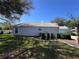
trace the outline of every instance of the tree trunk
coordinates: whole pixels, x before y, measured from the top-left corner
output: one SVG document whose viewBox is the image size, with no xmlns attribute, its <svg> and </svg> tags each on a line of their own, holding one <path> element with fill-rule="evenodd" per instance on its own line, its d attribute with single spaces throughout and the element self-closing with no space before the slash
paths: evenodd
<svg viewBox="0 0 79 59">
<path fill-rule="evenodd" d="M 77 34 L 78 38 L 77 39 L 79 45 L 79 25 L 78 23 L 77 30 Z"/>
</svg>

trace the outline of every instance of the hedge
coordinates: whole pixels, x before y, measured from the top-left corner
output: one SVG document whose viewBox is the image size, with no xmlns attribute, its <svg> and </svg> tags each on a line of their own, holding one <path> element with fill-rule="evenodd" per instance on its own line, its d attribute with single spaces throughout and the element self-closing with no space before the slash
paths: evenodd
<svg viewBox="0 0 79 59">
<path fill-rule="evenodd" d="M 58 35 L 57 33 L 57 38 L 60 39 L 71 39 L 71 35 L 69 34 L 65 34 L 59 33 Z"/>
</svg>

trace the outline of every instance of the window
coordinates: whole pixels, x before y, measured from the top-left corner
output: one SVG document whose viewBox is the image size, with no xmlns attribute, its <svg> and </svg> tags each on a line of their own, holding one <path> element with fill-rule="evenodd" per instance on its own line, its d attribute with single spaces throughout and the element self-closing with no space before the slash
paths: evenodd
<svg viewBox="0 0 79 59">
<path fill-rule="evenodd" d="M 40 31 L 43 30 L 39 28 L 38 30 Z"/>
<path fill-rule="evenodd" d="M 15 28 L 15 33 L 18 33 L 18 28 Z"/>
</svg>

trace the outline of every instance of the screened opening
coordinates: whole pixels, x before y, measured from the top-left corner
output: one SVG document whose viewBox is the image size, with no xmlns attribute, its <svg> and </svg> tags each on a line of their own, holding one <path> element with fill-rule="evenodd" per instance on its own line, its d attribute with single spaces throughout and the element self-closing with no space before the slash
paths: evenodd
<svg viewBox="0 0 79 59">
<path fill-rule="evenodd" d="M 50 38 L 50 33 L 47 33 L 47 40 L 51 39 Z"/>
<path fill-rule="evenodd" d="M 15 28 L 15 33 L 18 33 L 18 28 Z"/>
</svg>

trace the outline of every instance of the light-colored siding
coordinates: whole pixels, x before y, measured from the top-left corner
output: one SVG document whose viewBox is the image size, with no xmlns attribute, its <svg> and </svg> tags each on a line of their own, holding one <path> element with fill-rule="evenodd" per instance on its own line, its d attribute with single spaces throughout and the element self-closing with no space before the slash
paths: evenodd
<svg viewBox="0 0 79 59">
<path fill-rule="evenodd" d="M 18 33 L 15 33 L 15 27 L 13 30 L 13 34 L 16 35 L 20 35 L 33 36 L 39 36 L 39 33 L 52 33 L 56 36 L 54 37 L 57 37 L 57 33 L 59 32 L 59 28 L 57 27 L 19 27 L 18 29 Z M 39 30 L 40 29 L 42 30 Z"/>
<path fill-rule="evenodd" d="M 69 33 L 70 32 L 69 29 L 59 29 L 59 33 L 63 33 L 64 34 L 65 33 Z"/>
<path fill-rule="evenodd" d="M 72 36 L 71 34 L 71 39 L 77 40 L 78 38 L 78 36 Z"/>
</svg>

